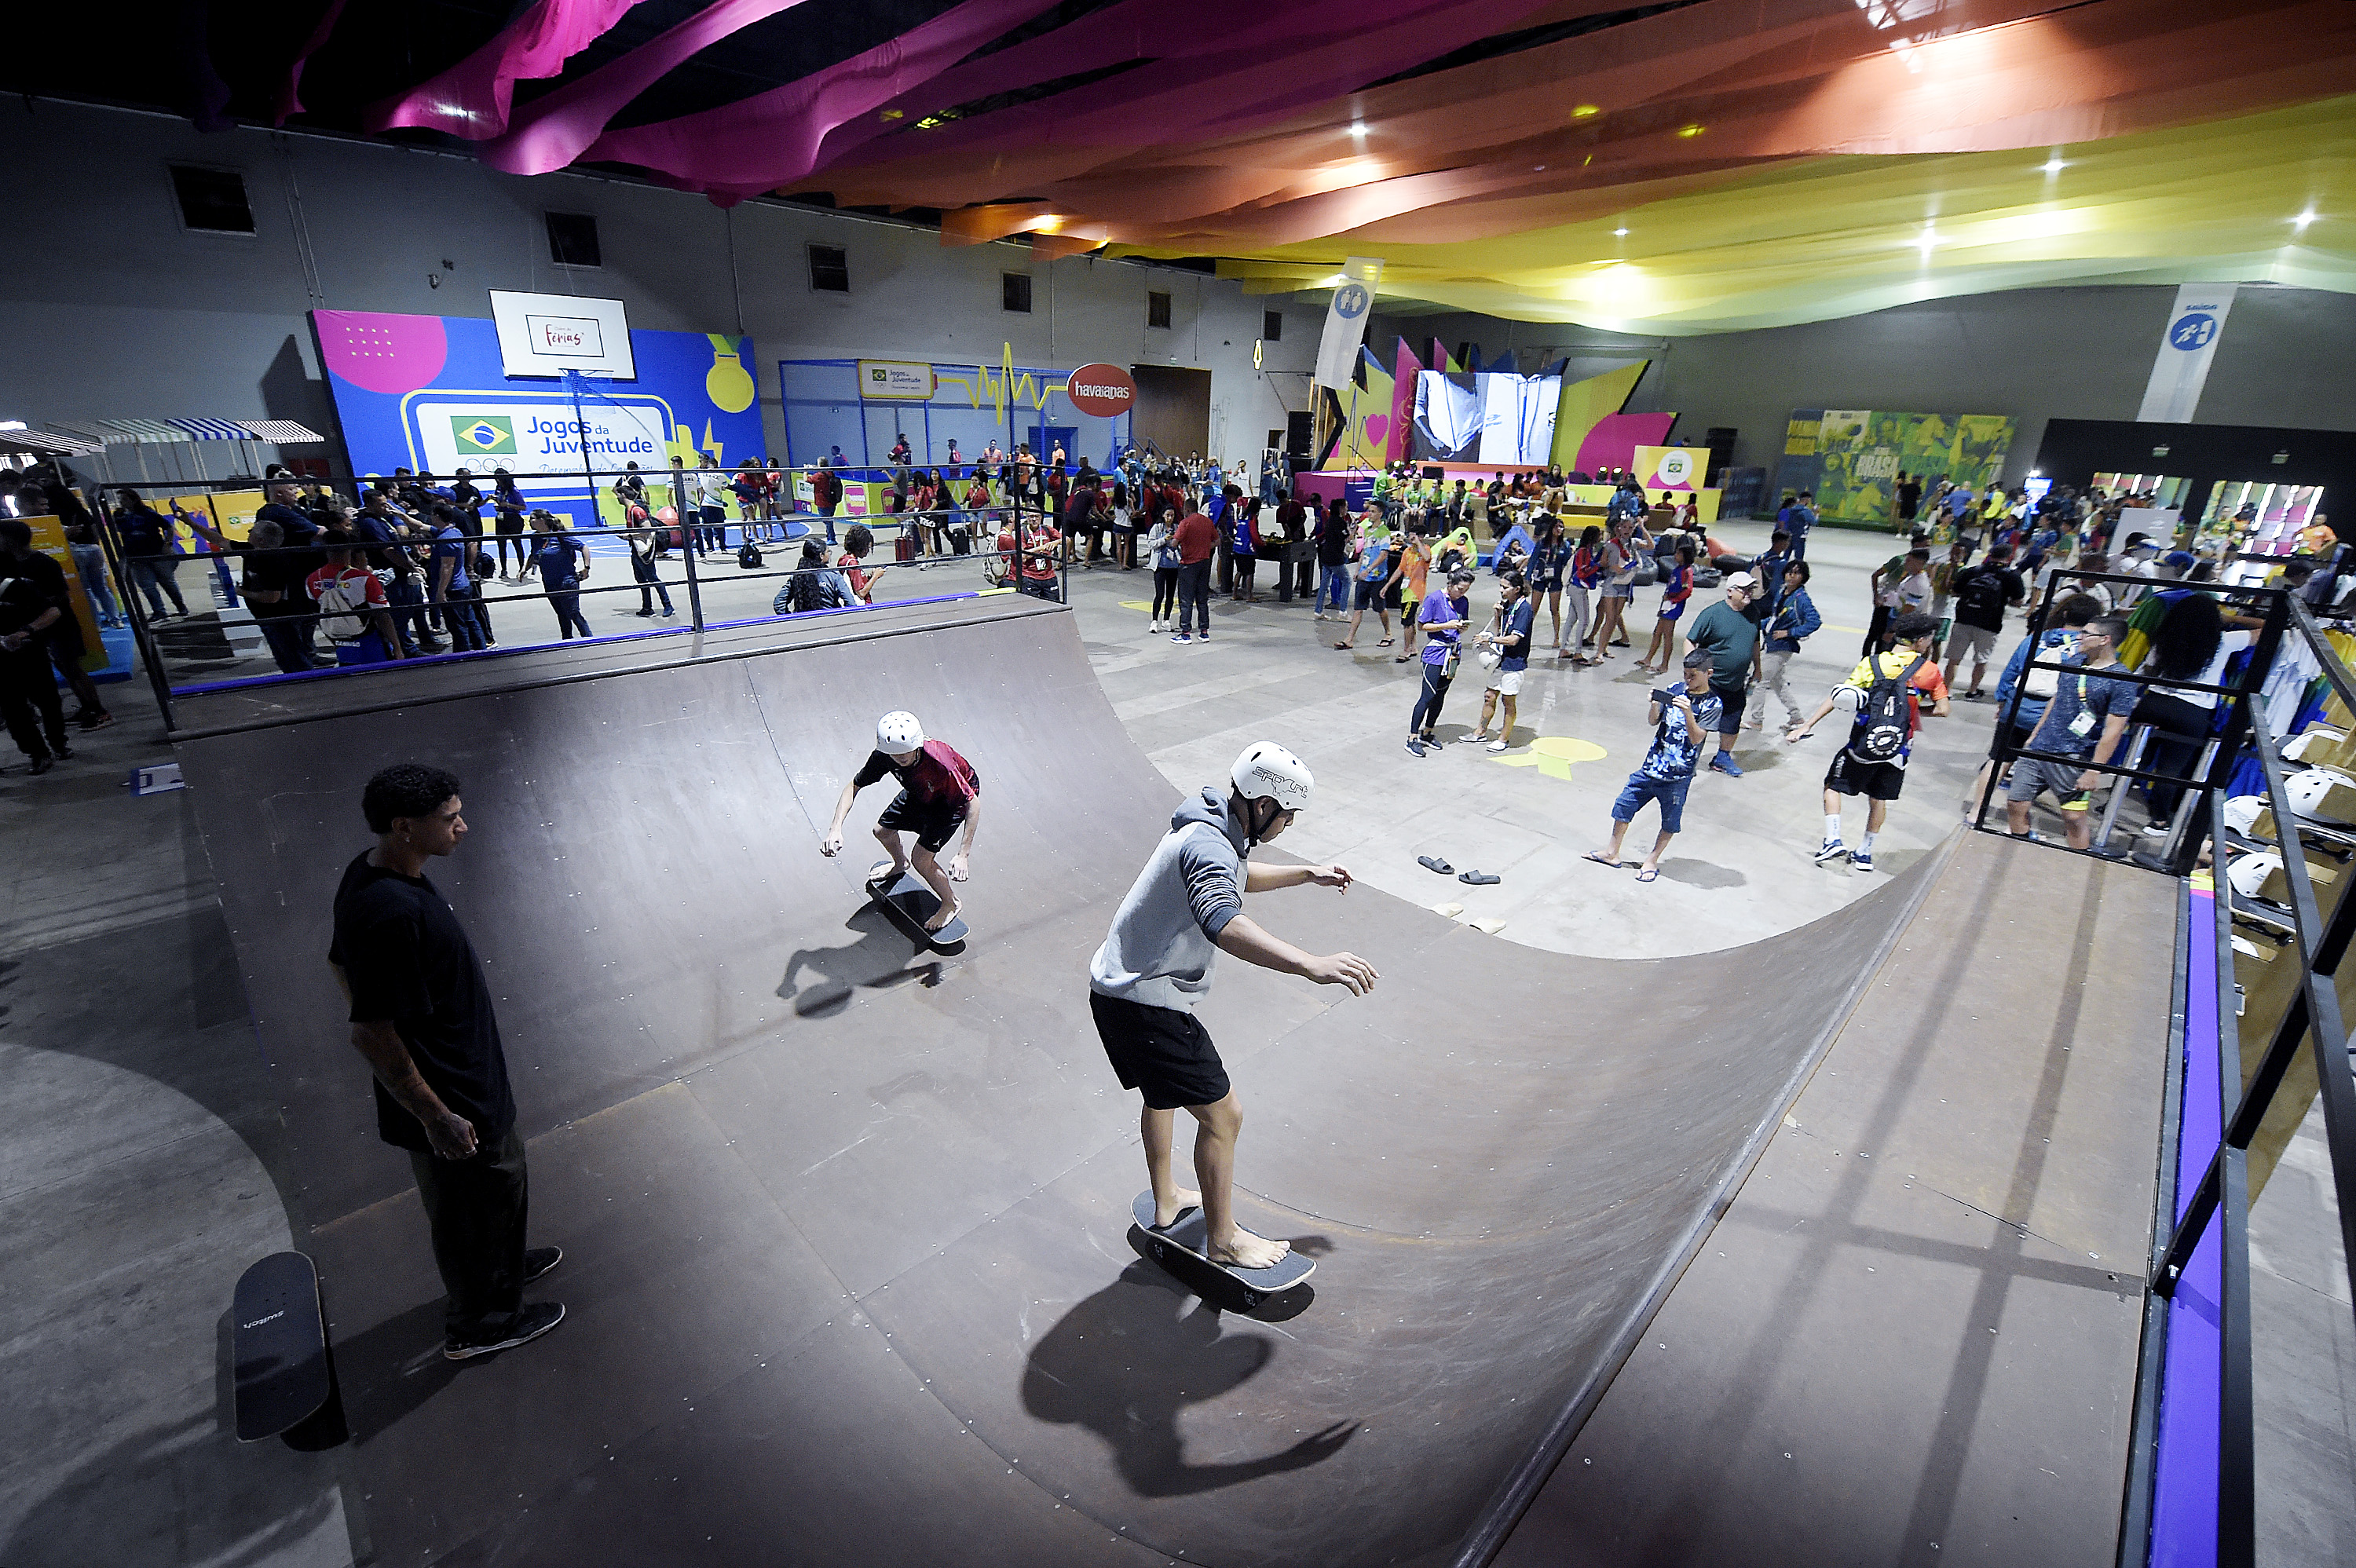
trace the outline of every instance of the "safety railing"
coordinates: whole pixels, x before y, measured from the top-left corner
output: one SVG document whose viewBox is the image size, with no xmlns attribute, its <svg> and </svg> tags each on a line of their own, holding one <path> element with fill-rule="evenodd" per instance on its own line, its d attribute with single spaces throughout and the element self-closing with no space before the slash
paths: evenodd
<svg viewBox="0 0 2356 1568">
<path fill-rule="evenodd" d="M 2214 860 L 2207 901 L 2188 882 L 2188 908 L 2214 917 L 2205 930 L 2196 919 L 2180 957 L 2193 983 L 2179 982 L 2179 997 L 2181 1115 L 2166 1118 L 2185 1141 L 2168 1151 L 2148 1278 L 2149 1295 L 2119 1555 L 2122 1568 L 2209 1556 L 2223 1568 L 2247 1568 L 2255 1562 L 2258 1510 L 2250 1269 L 2250 1151 L 2303 1050 L 2311 1053 L 2351 1294 L 2356 1300 L 2356 1078 L 2336 978 L 2356 932 L 2356 902 L 2345 876 L 2335 880 L 2328 909 L 2308 865 L 2310 850 L 2344 851 L 2349 836 L 2299 816 L 2271 724 L 2250 721 L 2236 739 L 2255 759 L 2264 780 L 2265 810 L 2275 839 L 2248 838 L 2228 818 L 2225 780 L 2234 752 L 2218 757 L 2203 790 Z M 2298 976 L 2278 1019 L 2245 1018 L 2233 963 L 2236 917 L 2283 932 Z M 2343 706 L 2356 714 L 2356 685 L 2304 603 L 2287 592 L 2275 594 L 2258 647 L 2271 652 L 2290 641 L 2304 647 Z M 2239 891 L 2228 861 L 2271 848 L 2280 853 L 2280 901 Z M 2252 1064 L 2245 1039 L 2266 1041 Z"/>
</svg>

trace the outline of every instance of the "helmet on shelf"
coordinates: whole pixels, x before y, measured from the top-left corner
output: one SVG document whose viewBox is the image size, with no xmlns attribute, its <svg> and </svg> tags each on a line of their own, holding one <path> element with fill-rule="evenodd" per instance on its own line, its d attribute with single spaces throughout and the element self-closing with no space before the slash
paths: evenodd
<svg viewBox="0 0 2356 1568">
<path fill-rule="evenodd" d="M 1248 746 L 1236 761 L 1230 774 L 1236 792 L 1246 799 L 1272 798 L 1283 810 L 1297 812 L 1308 806 L 1314 784 L 1310 770 L 1289 751 L 1271 742 L 1262 741 Z"/>
<path fill-rule="evenodd" d="M 876 731 L 877 749 L 892 754 L 916 750 L 922 746 L 926 738 L 919 720 L 911 712 L 896 710 L 884 715 L 878 720 Z"/>
</svg>

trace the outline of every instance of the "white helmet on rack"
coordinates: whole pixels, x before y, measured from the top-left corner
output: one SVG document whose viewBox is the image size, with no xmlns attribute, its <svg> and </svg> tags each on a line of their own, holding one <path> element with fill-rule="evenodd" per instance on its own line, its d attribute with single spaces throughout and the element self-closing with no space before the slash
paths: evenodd
<svg viewBox="0 0 2356 1568">
<path fill-rule="evenodd" d="M 900 753 L 920 749 L 926 739 L 921 724 L 915 715 L 904 710 L 896 710 L 882 716 L 877 724 L 876 736 L 877 749 L 888 753 Z"/>
<path fill-rule="evenodd" d="M 1230 773 L 1236 792 L 1246 799 L 1270 798 L 1284 811 L 1297 812 L 1308 806 L 1314 784 L 1310 770 L 1293 753 L 1271 742 L 1254 742 L 1238 756 Z"/>
</svg>

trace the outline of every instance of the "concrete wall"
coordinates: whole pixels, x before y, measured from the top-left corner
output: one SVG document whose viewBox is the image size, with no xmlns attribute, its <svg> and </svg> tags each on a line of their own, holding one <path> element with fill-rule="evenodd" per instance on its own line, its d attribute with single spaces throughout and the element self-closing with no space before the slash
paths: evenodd
<svg viewBox="0 0 2356 1568">
<path fill-rule="evenodd" d="M 1435 336 L 1451 350 L 1469 339 L 1487 355 L 1513 347 L 1525 371 L 1567 355 L 1574 379 L 1648 356 L 1655 361 L 1629 402 L 1631 411 L 1678 411 L 1677 437 L 1699 442 L 1709 426 L 1737 428 L 1736 464 L 1775 469 L 1790 410 L 1821 407 L 2013 414 L 2019 425 L 2007 475 L 2014 481 L 2029 474 L 2048 419 L 2135 420 L 2175 293 L 2169 286 L 2093 286 L 2014 291 L 1922 303 L 1845 320 L 1698 337 L 1646 338 L 1468 315 L 1374 318 L 1370 339 L 1387 357 L 1401 335 L 1420 351 Z M 2245 284 L 2238 294 L 2197 411 L 2198 422 L 2327 430 L 2356 430 L 2356 396 L 2345 369 L 2356 357 L 2356 297 L 2319 291 Z"/>
<path fill-rule="evenodd" d="M 305 313 L 316 307 L 487 317 L 490 289 L 530 290 L 624 299 L 636 327 L 753 335 L 766 430 L 781 453 L 776 363 L 782 357 L 859 357 L 997 362 L 1010 342 L 1017 364 L 1162 363 L 1212 371 L 1211 432 L 1223 455 L 1251 455 L 1306 398 L 1305 370 L 1312 367 L 1324 306 L 1259 295 L 1192 272 L 1080 257 L 1039 263 L 1023 244 L 945 249 L 932 231 L 821 211 L 749 204 L 727 213 L 698 197 L 594 176 L 504 176 L 463 155 L 250 130 L 202 136 L 177 119 L 50 101 L 0 102 L 9 205 L 48 220 L 43 245 L 18 239 L 0 283 L 7 351 L 0 356 L 0 420 L 198 416 L 291 418 L 327 432 L 335 428 Z M 179 225 L 167 161 L 241 170 L 259 232 L 252 237 L 189 233 Z M 550 261 L 542 214 L 552 210 L 595 215 L 604 255 L 599 270 L 560 269 Z M 805 247 L 815 241 L 848 251 L 851 293 L 811 292 Z M 1033 274 L 1033 314 L 1002 311 L 1000 274 L 1012 270 Z M 1285 329 L 1257 371 L 1251 358 L 1267 308 L 1285 311 Z M 1172 293 L 1172 327 L 1146 327 L 1148 290 Z"/>
</svg>

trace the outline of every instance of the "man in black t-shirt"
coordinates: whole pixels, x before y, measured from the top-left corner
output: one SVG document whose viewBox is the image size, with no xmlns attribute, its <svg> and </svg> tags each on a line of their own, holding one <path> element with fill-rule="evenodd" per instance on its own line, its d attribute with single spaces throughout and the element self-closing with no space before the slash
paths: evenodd
<svg viewBox="0 0 2356 1568">
<path fill-rule="evenodd" d="M 32 549 L 29 527 L 20 518 L 0 518 L 0 713 L 12 738 L 29 761 L 32 773 L 47 773 L 58 760 L 72 758 L 62 707 L 51 665 L 48 639 L 68 616 L 68 593 L 62 570 L 54 560 Z"/>
<path fill-rule="evenodd" d="M 334 901 L 334 937 L 327 957 L 350 1003 L 351 1040 L 373 1072 L 379 1135 L 409 1153 L 446 1291 L 444 1358 L 456 1361 L 518 1346 L 554 1328 L 565 1314 L 561 1303 L 524 1304 L 522 1285 L 557 1264 L 561 1248 L 525 1249 L 528 1172 L 490 993 L 466 933 L 423 870 L 430 859 L 451 854 L 466 835 L 455 776 L 437 767 L 405 763 L 382 769 L 366 784 L 361 807 L 378 844 L 348 865 Z"/>
<path fill-rule="evenodd" d="M 1973 679 L 1964 697 L 1980 701 L 1985 673 L 1995 651 L 2006 607 L 2022 605 L 2028 594 L 2024 580 L 2010 565 L 2011 551 L 2003 546 L 1991 549 L 1980 566 L 1957 571 L 1952 581 L 1954 625 L 1950 635 L 1944 678 L 1952 690 L 1957 669 L 1967 652 L 1973 659 Z"/>
</svg>

